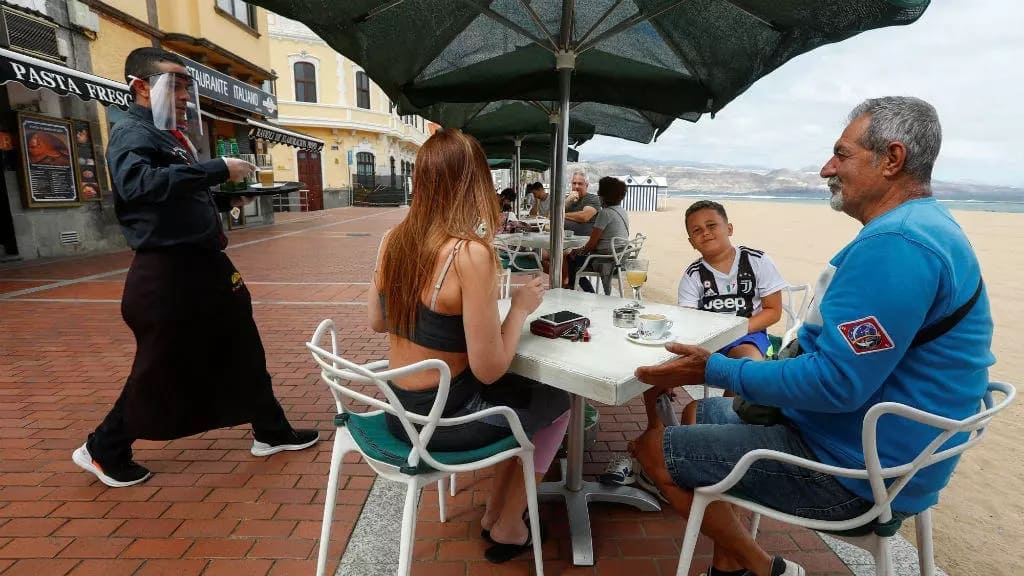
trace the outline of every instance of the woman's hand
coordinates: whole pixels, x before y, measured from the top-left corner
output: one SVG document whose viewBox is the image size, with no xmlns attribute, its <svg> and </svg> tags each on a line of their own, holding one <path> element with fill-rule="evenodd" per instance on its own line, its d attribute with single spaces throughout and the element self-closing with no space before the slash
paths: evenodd
<svg viewBox="0 0 1024 576">
<path fill-rule="evenodd" d="M 536 276 L 524 285 L 513 289 L 511 292 L 511 309 L 520 311 L 525 315 L 529 315 L 537 309 L 543 300 L 543 295 L 545 290 L 543 281 L 541 277 Z"/>
</svg>

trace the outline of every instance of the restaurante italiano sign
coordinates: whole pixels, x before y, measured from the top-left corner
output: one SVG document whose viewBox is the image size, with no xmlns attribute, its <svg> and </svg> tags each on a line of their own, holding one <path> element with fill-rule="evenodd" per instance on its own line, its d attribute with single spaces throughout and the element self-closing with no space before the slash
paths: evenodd
<svg viewBox="0 0 1024 576">
<path fill-rule="evenodd" d="M 196 83 L 200 95 L 225 104 L 270 118 L 277 118 L 277 101 L 275 95 L 182 56 L 190 75 Z"/>
</svg>

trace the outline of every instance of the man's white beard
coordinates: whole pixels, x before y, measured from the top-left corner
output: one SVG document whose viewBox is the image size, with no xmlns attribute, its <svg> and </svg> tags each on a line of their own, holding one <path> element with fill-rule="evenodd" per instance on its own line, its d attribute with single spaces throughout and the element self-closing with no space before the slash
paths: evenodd
<svg viewBox="0 0 1024 576">
<path fill-rule="evenodd" d="M 843 212 L 843 205 L 842 184 L 834 177 L 829 179 L 828 186 L 832 194 L 830 201 L 830 205 L 833 210 Z"/>
<path fill-rule="evenodd" d="M 833 193 L 830 199 L 830 205 L 833 210 L 841 212 L 843 211 L 843 201 L 842 190 Z"/>
</svg>

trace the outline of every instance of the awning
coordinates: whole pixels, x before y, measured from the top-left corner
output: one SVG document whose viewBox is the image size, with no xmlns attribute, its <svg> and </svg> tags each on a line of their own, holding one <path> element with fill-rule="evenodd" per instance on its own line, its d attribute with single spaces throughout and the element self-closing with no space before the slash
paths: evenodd
<svg viewBox="0 0 1024 576">
<path fill-rule="evenodd" d="M 281 144 L 299 148 L 311 150 L 319 152 L 323 149 L 325 144 L 322 140 L 300 133 L 289 130 L 279 126 L 250 120 L 246 120 L 251 127 L 249 133 L 250 139 L 261 139 L 274 144 Z"/>
<path fill-rule="evenodd" d="M 205 108 L 201 110 L 201 115 L 208 118 L 215 120 L 236 124 L 243 125 L 243 126 L 248 124 L 246 119 L 238 118 L 233 118 L 222 115 L 214 114 L 210 112 Z"/>
<path fill-rule="evenodd" d="M 13 81 L 18 82 L 32 90 L 47 89 L 62 96 L 74 95 L 83 100 L 95 100 L 105 105 L 126 109 L 133 101 L 133 97 L 125 84 L 69 68 L 6 49 L 0 48 L 0 85 Z"/>
</svg>

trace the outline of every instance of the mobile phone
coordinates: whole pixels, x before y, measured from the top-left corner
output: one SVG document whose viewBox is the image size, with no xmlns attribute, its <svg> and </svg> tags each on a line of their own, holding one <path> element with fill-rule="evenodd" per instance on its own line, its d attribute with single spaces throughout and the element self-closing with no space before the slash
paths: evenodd
<svg viewBox="0 0 1024 576">
<path fill-rule="evenodd" d="M 569 311 L 560 311 L 553 313 L 547 314 L 540 316 L 537 320 L 553 325 L 560 325 L 584 318 L 582 315 Z"/>
</svg>

